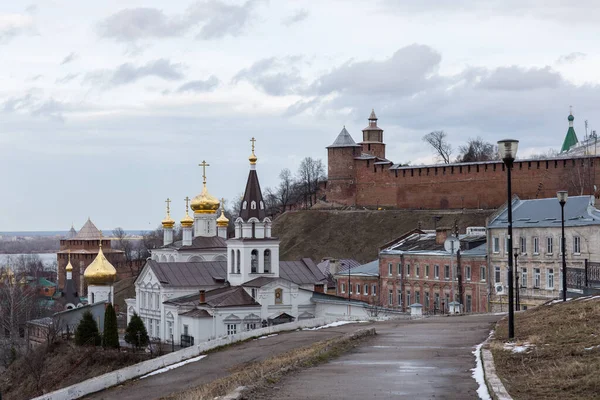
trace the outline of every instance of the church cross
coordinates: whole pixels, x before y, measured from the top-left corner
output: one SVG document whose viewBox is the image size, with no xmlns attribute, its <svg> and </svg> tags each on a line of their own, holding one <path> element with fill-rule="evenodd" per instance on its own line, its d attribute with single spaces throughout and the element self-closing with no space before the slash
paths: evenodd
<svg viewBox="0 0 600 400">
<path fill-rule="evenodd" d="M 202 163 L 198 164 L 203 168 L 203 183 L 206 184 L 206 167 L 211 166 L 204 160 L 203 159 Z"/>
<path fill-rule="evenodd" d="M 186 203 L 186 214 L 188 213 L 189 203 L 190 199 L 189 196 L 185 196 L 187 197 L 184 199 Z"/>
<path fill-rule="evenodd" d="M 170 198 L 167 198 L 165 202 L 167 205 L 167 215 L 171 214 L 170 213 L 170 205 L 171 201 Z"/>
<path fill-rule="evenodd" d="M 252 153 L 254 153 L 255 148 L 255 144 L 256 140 L 253 136 L 250 141 L 252 142 Z"/>
<path fill-rule="evenodd" d="M 572 115 L 572 105 L 568 106 L 570 107 L 570 115 Z"/>
</svg>

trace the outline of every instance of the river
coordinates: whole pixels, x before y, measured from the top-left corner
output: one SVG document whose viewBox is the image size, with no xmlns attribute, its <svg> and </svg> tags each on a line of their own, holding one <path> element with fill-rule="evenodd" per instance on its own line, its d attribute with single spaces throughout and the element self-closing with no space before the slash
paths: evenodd
<svg viewBox="0 0 600 400">
<path fill-rule="evenodd" d="M 41 253 L 37 254 L 0 254 L 0 266 L 5 266 L 8 259 L 12 259 L 13 261 L 19 257 L 23 255 L 24 256 L 38 256 L 45 265 L 45 266 L 49 267 L 52 263 L 56 261 L 57 259 L 56 253 Z"/>
</svg>

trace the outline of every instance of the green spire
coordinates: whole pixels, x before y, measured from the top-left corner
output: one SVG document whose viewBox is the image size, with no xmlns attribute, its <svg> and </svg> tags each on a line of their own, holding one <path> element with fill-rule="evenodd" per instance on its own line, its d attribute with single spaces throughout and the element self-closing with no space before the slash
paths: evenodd
<svg viewBox="0 0 600 400">
<path fill-rule="evenodd" d="M 571 111 L 569 116 L 568 119 L 569 123 L 569 127 L 560 152 L 563 153 L 568 151 L 574 146 L 578 143 L 578 139 L 574 130 L 573 126 L 573 122 L 574 118 Z"/>
</svg>

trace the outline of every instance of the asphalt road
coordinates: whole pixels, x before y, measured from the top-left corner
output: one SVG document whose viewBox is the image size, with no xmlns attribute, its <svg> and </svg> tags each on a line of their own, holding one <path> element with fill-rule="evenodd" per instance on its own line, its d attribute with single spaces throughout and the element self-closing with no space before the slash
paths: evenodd
<svg viewBox="0 0 600 400">
<path fill-rule="evenodd" d="M 494 323 L 501 317 L 492 315 L 475 315 L 456 317 L 438 317 L 415 321 L 388 322 L 376 324 L 377 336 L 352 351 L 331 362 L 293 374 L 279 382 L 247 397 L 252 400 L 275 399 L 397 399 L 477 399 L 477 384 L 472 377 L 471 369 L 475 367 L 474 347 L 486 339 Z"/>
<path fill-rule="evenodd" d="M 361 323 L 344 325 L 339 327 L 310 331 L 298 331 L 280 334 L 265 339 L 249 341 L 211 354 L 198 362 L 194 362 L 167 372 L 149 377 L 142 380 L 135 380 L 85 397 L 85 399 L 126 400 L 146 400 L 155 399 L 207 383 L 228 375 L 232 369 L 236 369 L 245 364 L 262 360 L 272 356 L 322 340 L 333 338 L 372 324 Z"/>
</svg>

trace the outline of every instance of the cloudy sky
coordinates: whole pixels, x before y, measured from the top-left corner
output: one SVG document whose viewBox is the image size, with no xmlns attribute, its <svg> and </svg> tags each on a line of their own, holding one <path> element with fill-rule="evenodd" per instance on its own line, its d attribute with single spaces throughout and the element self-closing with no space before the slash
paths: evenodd
<svg viewBox="0 0 600 400">
<path fill-rule="evenodd" d="M 173 198 L 173 218 L 183 217 L 185 196 L 194 196 L 201 191 L 201 169 L 196 165 L 206 158 L 210 193 L 231 199 L 244 190 L 252 135 L 257 138 L 258 171 L 263 187 L 276 185 L 278 172 L 286 167 L 294 171 L 305 156 L 326 159 L 326 148 L 345 125 L 357 142 L 372 107 L 376 110 L 387 144 L 388 158 L 396 162 L 430 163 L 434 156 L 420 138 L 431 130 L 445 130 L 456 147 L 476 135 L 493 142 L 508 136 L 521 140 L 521 156 L 559 148 L 566 132 L 569 105 L 573 105 L 576 132 L 583 137 L 585 119 L 600 129 L 600 116 L 595 105 L 600 104 L 600 59 L 597 22 L 599 1 L 518 0 L 380 1 L 329 0 L 309 1 L 242 0 L 162 1 L 112 0 L 98 1 L 46 0 L 38 3 L 6 2 L 0 3 L 0 167 L 3 190 L 0 199 L 0 231 L 68 229 L 72 222 L 79 229 L 89 215 L 100 228 L 153 229 L 164 216 L 164 199 Z"/>
</svg>

